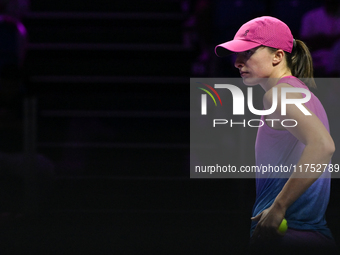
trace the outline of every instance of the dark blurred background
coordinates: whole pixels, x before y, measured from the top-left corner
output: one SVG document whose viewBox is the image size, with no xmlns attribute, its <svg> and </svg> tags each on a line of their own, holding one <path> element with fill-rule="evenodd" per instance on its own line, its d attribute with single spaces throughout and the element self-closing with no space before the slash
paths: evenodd
<svg viewBox="0 0 340 255">
<path fill-rule="evenodd" d="M 0 155 L 1 193 L 0 238 L 2 254 L 246 254 L 249 235 L 251 211 L 255 198 L 255 179 L 190 179 L 189 168 L 189 77 L 239 77 L 231 57 L 222 59 L 214 56 L 214 46 L 231 39 L 242 24 L 255 17 L 265 15 L 275 16 L 289 25 L 295 38 L 300 38 L 302 17 L 308 12 L 323 5 L 325 1 L 307 0 L 131 0 L 120 1 L 17 0 L 13 1 L 0 1 L 2 16 L 0 31 L 0 96 L 0 120 L 4 125 L 0 127 Z M 334 179 L 330 204 L 327 214 L 328 223 L 337 241 L 340 237 L 337 202 L 340 194 L 339 181 Z M 250 130 L 234 141 L 235 151 L 245 148 L 243 164 L 254 165 L 253 152 L 256 130 Z M 327 101 L 326 89 L 320 88 L 315 93 Z M 327 77 L 338 77 L 334 71 Z"/>
</svg>

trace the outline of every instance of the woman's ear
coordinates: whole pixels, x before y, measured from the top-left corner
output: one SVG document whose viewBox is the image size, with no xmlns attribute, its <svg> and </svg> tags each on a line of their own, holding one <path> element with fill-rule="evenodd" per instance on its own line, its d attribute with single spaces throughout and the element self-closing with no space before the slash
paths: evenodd
<svg viewBox="0 0 340 255">
<path fill-rule="evenodd" d="M 274 53 L 273 60 L 273 65 L 276 65 L 282 62 L 285 56 L 285 54 L 283 50 L 279 49 Z"/>
</svg>

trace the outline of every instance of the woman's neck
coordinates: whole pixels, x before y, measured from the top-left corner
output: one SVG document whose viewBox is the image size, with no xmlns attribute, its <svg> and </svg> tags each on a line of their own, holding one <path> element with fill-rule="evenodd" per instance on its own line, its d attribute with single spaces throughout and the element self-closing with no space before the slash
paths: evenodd
<svg viewBox="0 0 340 255">
<path fill-rule="evenodd" d="M 265 79 L 264 79 L 263 83 L 260 84 L 262 88 L 266 91 L 270 90 L 272 87 L 276 86 L 280 79 L 287 76 L 292 76 L 292 74 L 290 70 L 289 70 L 282 72 L 273 74 L 269 77 Z"/>
</svg>

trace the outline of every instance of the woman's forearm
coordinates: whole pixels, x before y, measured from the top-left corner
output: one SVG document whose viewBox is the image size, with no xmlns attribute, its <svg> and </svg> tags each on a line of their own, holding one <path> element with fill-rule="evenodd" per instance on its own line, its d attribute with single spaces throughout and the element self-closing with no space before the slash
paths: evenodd
<svg viewBox="0 0 340 255">
<path fill-rule="evenodd" d="M 327 144 L 319 145 L 321 144 L 307 145 L 305 148 L 299 161 L 297 165 L 296 172 L 292 173 L 291 177 L 288 180 L 281 191 L 276 198 L 274 202 L 274 206 L 279 208 L 285 212 L 289 207 L 292 204 L 319 178 L 323 172 L 323 170 L 328 168 L 322 167 L 319 172 L 314 171 L 311 167 L 313 163 L 316 171 L 318 164 L 322 166 L 326 166 L 330 161 L 335 149 L 333 141 Z M 298 166 L 302 166 L 301 168 Z"/>
</svg>

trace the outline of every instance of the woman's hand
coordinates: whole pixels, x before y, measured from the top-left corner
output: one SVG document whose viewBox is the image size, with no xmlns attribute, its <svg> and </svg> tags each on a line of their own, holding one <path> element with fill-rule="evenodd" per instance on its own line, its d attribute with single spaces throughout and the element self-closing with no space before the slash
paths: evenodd
<svg viewBox="0 0 340 255">
<path fill-rule="evenodd" d="M 274 202 L 269 208 L 263 211 L 259 214 L 256 216 L 251 218 L 252 221 L 258 221 L 258 222 L 253 234 L 253 238 L 264 238 L 269 239 L 282 236 L 285 235 L 278 231 L 278 229 L 285 215 L 285 210 L 281 208 Z"/>
</svg>

